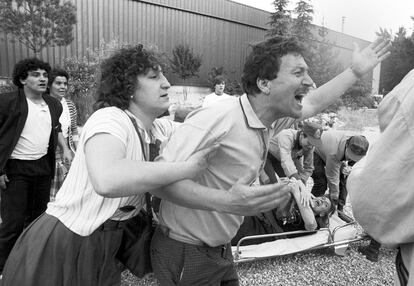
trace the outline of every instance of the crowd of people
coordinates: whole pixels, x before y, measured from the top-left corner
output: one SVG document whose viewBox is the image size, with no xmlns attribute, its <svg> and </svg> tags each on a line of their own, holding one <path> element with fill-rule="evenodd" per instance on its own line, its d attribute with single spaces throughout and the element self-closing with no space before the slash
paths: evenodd
<svg viewBox="0 0 414 286">
<path fill-rule="evenodd" d="M 298 226 L 298 221 L 285 222 L 286 217 L 276 216 L 284 208 L 294 209 L 304 228 L 311 230 L 321 227 L 332 212 L 343 207 L 346 196 L 345 182 L 351 165 L 366 155 L 369 145 L 364 136 L 323 130 L 321 125 L 305 121 L 300 130 L 290 129 L 294 125 L 323 111 L 356 81 L 389 55 L 389 42 L 379 39 L 363 50 L 355 49 L 351 66 L 327 83 L 315 89 L 304 57 L 305 47 L 296 38 L 274 37 L 254 45 L 245 62 L 241 80 L 245 94 L 235 98 L 224 93 L 225 79 L 219 76 L 214 82 L 214 94 L 207 96 L 202 108 L 192 111 L 181 124 L 163 117 L 170 105 L 168 94 L 170 84 L 163 72 L 164 65 L 158 52 L 139 44 L 123 47 L 102 62 L 97 85 L 95 111 L 86 122 L 79 137 L 76 126 L 76 107 L 66 96 L 70 79 L 67 72 L 34 58 L 20 61 L 14 66 L 13 81 L 19 90 L 0 96 L 0 187 L 1 191 L 0 268 L 2 285 L 119 285 L 121 272 L 117 259 L 126 235 L 125 226 L 136 218 L 145 207 L 145 193 L 150 193 L 160 201 L 157 211 L 157 227 L 151 242 L 151 261 L 154 274 L 161 285 L 240 285 L 232 257 L 231 242 L 248 223 L 253 225 L 274 213 L 282 232 Z M 316 183 L 311 193 L 305 186 L 311 175 Z M 152 152 L 154 144 L 161 147 L 157 158 Z M 402 249 L 402 265 L 408 261 Z M 259 178 L 264 178 L 261 185 L 253 184 Z M 369 234 L 377 239 L 376 231 Z"/>
</svg>

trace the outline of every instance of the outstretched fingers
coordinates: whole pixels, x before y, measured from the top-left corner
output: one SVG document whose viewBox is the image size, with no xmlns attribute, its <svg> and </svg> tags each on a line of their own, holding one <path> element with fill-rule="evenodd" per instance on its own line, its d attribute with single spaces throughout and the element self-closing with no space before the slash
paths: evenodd
<svg viewBox="0 0 414 286">
<path fill-rule="evenodd" d="M 368 46 L 368 48 L 372 49 L 377 57 L 379 62 L 383 60 L 390 55 L 391 43 L 389 39 L 381 38 L 383 37 L 378 37 L 375 41 Z"/>
<path fill-rule="evenodd" d="M 270 210 L 275 208 L 279 206 L 291 197 L 290 191 L 291 187 L 284 184 L 270 184 L 268 185 L 264 185 L 260 186 L 252 187 L 252 195 L 254 196 L 254 200 L 250 200 L 250 202 L 254 202 L 255 206 L 251 206 L 258 212 L 262 212 Z"/>
</svg>

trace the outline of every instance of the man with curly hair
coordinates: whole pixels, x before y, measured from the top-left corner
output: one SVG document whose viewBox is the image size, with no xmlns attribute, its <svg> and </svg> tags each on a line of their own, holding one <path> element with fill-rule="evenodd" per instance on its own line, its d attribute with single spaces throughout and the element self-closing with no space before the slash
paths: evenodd
<svg viewBox="0 0 414 286">
<path fill-rule="evenodd" d="M 15 242 L 25 227 L 46 210 L 55 164 L 55 151 L 57 143 L 64 148 L 65 156 L 72 157 L 62 137 L 59 120 L 62 110 L 61 103 L 45 93 L 48 82 L 48 74 L 51 68 L 49 64 L 35 58 L 21 60 L 15 65 L 13 76 L 13 83 L 18 87 L 17 91 L 0 95 L 0 179 L 1 201 L 0 248 L 0 274 Z"/>
</svg>

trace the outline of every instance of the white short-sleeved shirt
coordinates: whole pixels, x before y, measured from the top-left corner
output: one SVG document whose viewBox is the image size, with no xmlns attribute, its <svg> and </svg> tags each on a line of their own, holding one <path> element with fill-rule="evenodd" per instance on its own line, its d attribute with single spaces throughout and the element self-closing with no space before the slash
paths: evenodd
<svg viewBox="0 0 414 286">
<path fill-rule="evenodd" d="M 77 151 L 69 172 L 61 188 L 57 194 L 55 201 L 48 204 L 47 213 L 58 218 L 63 224 L 74 232 L 82 236 L 86 236 L 90 234 L 108 219 L 119 220 L 124 220 L 136 215 L 145 203 L 144 194 L 134 196 L 118 198 L 106 198 L 96 193 L 89 178 L 85 157 L 84 148 L 86 141 L 98 133 L 105 133 L 113 135 L 117 138 L 124 144 L 126 153 L 126 158 L 138 161 L 143 161 L 144 159 L 139 138 L 129 117 L 125 112 L 115 107 L 108 107 L 97 111 L 89 118 L 84 127 L 81 135 Z M 154 121 L 154 135 L 168 137 L 168 132 L 172 132 L 174 125 L 165 120 Z M 127 213 L 120 211 L 119 208 L 128 205 L 136 206 L 135 210 Z M 143 139 L 147 144 L 150 140 L 150 136 L 142 128 Z M 137 120 L 138 125 L 142 126 L 138 119 Z"/>
<path fill-rule="evenodd" d="M 213 92 L 214 93 L 209 94 L 204 98 L 203 102 L 202 107 L 206 107 L 226 99 L 232 98 L 233 97 L 229 95 L 225 93 L 224 93 L 221 95 L 217 95 L 217 94 Z"/>
</svg>

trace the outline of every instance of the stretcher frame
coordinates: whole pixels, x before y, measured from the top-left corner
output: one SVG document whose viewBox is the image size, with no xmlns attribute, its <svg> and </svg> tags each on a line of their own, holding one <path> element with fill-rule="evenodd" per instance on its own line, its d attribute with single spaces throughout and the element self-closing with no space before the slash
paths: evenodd
<svg viewBox="0 0 414 286">
<path fill-rule="evenodd" d="M 311 251 L 319 249 L 328 248 L 333 248 L 336 254 L 343 256 L 350 243 L 356 242 L 362 240 L 367 239 L 370 237 L 364 233 L 358 233 L 352 238 L 344 239 L 336 241 L 335 237 L 340 230 L 346 227 L 351 226 L 358 226 L 357 222 L 342 212 L 338 212 L 338 217 L 345 222 L 345 224 L 337 226 L 331 230 L 332 229 L 326 228 L 322 228 L 318 230 L 310 231 L 303 230 L 287 232 L 268 234 L 248 236 L 243 237 L 238 241 L 237 245 L 232 247 L 233 255 L 234 259 L 234 263 L 240 263 L 266 259 L 278 257 Z M 285 254 L 275 255 L 271 255 L 264 257 L 243 257 L 243 254 L 241 250 L 241 246 L 243 242 L 254 239 L 267 238 L 271 237 L 278 238 L 287 236 L 292 235 L 302 235 L 313 234 L 317 232 L 328 232 L 328 238 L 326 242 L 316 246 L 307 249 L 289 253 Z M 289 238 L 294 240 L 296 238 Z"/>
</svg>

